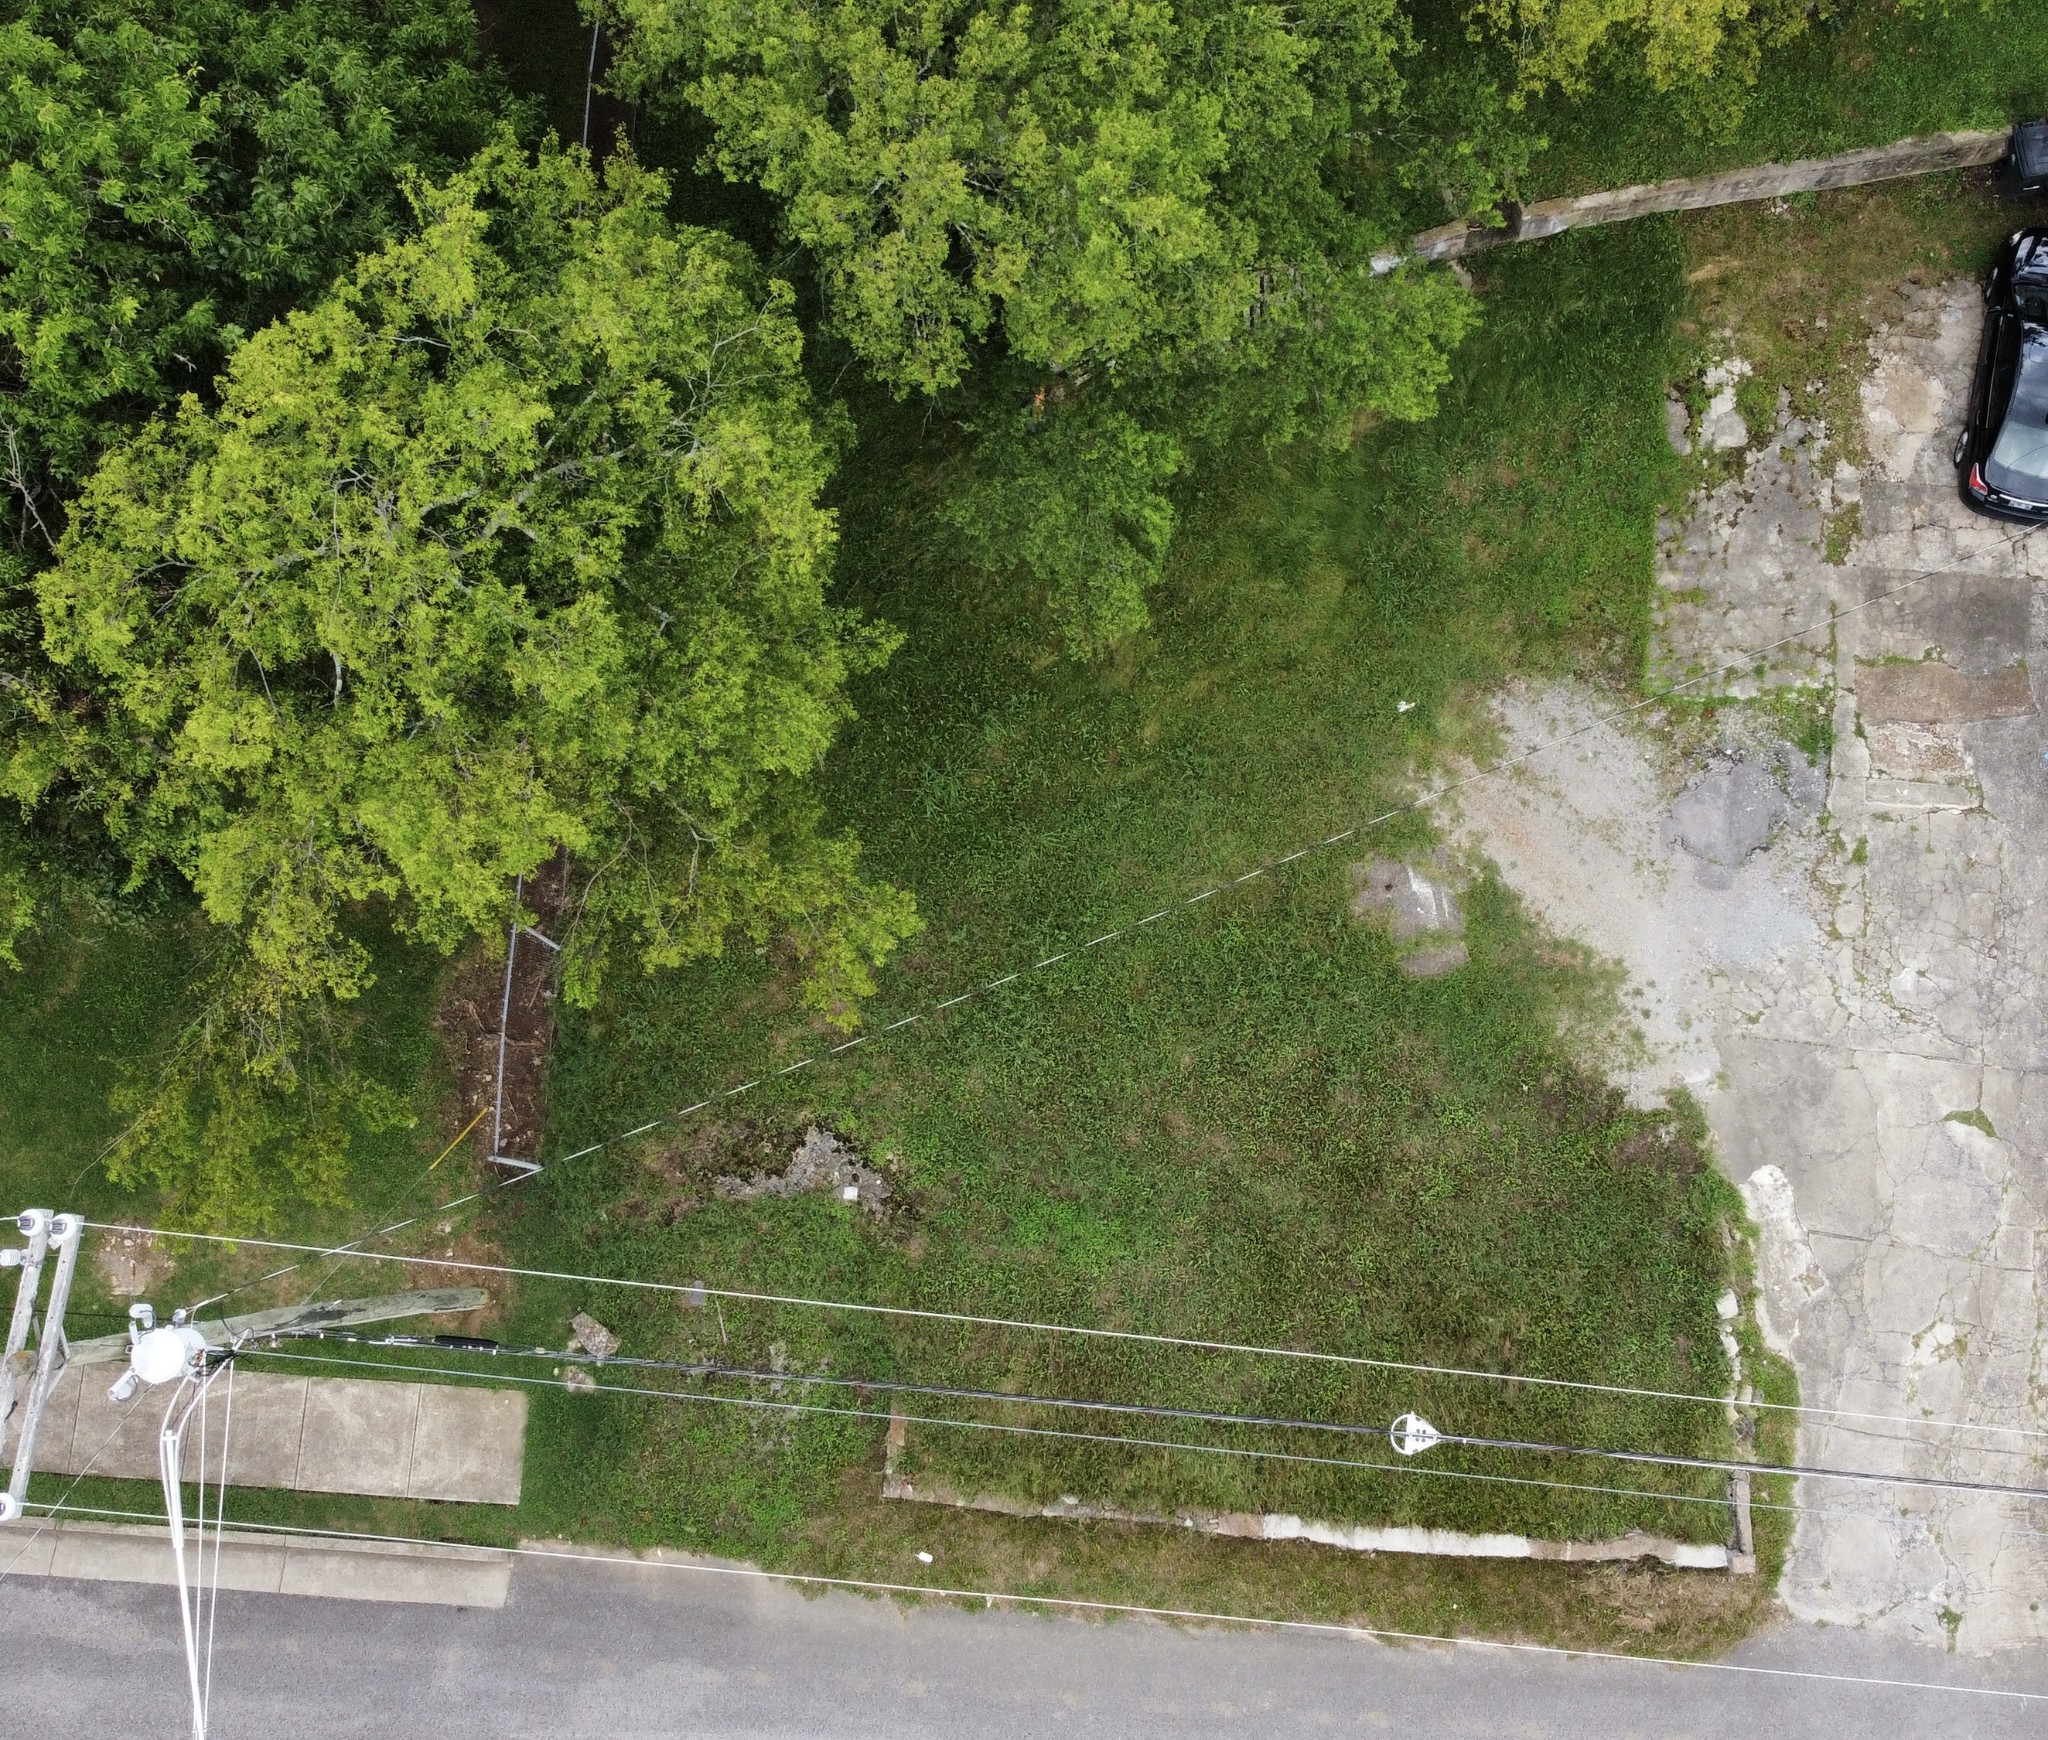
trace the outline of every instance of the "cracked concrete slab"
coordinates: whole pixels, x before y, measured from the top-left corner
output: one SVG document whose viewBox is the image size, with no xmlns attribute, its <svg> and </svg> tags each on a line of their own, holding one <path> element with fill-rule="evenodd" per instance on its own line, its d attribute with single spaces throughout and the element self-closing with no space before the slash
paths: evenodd
<svg viewBox="0 0 2048 1740">
<path fill-rule="evenodd" d="M 1847 466 L 1820 432 L 1788 423 L 1753 445 L 1743 470 L 1662 528 L 1653 678 L 1686 678 L 1741 659 L 1717 691 L 1740 699 L 1799 684 L 1832 687 L 1835 729 L 1825 816 L 1794 814 L 1716 890 L 1683 875 L 1658 823 L 1692 773 L 1666 740 L 1591 722 L 1603 698 L 1565 686 L 1511 690 L 1497 709 L 1513 742 L 1583 733 L 1509 780 L 1466 788 L 1461 831 L 1547 921 L 1626 966 L 1641 1030 L 1614 1073 L 1642 1101 L 1684 1084 L 1702 1096 L 1725 1169 L 1741 1183 L 1761 1236 L 1762 1327 L 1797 1366 L 1808 1405 L 1798 1450 L 1805 1463 L 2048 1487 L 2048 925 L 2048 738 L 2027 673 L 2048 655 L 2048 534 L 2027 539 L 1962 507 L 1945 460 L 1976 349 L 1981 303 L 1972 285 L 1908 291 L 1898 323 L 1878 336 L 1863 391 L 1868 465 Z M 1808 1480 L 1781 1595 L 1795 1614 L 1977 1654 L 2048 1644 L 2048 1502 Z M 1858 503 L 1862 532 L 1838 566 L 1823 556 L 1829 515 Z M 1759 660 L 1744 650 L 1787 639 Z"/>
</svg>

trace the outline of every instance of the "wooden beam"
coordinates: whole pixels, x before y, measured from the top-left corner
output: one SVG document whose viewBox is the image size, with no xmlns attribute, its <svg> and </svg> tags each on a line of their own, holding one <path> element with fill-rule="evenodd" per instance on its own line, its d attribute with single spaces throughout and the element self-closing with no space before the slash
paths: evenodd
<svg viewBox="0 0 2048 1740">
<path fill-rule="evenodd" d="M 1506 224 L 1496 227 L 1457 223 L 1422 232 L 1412 239 L 1410 257 L 1433 261 L 1449 260 L 1491 247 L 1662 212 L 1693 210 L 1992 164 L 2003 155 L 2010 137 L 2009 130 L 1941 133 L 1828 157 L 1765 165 L 1538 202 L 1527 207 L 1510 207 Z M 1400 256 L 1381 256 L 1375 270 L 1391 269 Z"/>
</svg>

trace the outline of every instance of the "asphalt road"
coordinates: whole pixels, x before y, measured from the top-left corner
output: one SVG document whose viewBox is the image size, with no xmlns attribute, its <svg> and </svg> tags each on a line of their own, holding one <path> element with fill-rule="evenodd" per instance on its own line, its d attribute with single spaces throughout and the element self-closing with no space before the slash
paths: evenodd
<svg viewBox="0 0 2048 1740">
<path fill-rule="evenodd" d="M 428 1736 L 432 1740 L 654 1740 L 877 1740 L 881 1737 L 1085 1736 L 1093 1740 L 1370 1733 L 1587 1740 L 1949 1735 L 1991 1740 L 2048 1733 L 2048 1703 L 1808 1679 L 1382 1644 L 1326 1635 L 1217 1631 L 893 1606 L 843 1593 L 809 1598 L 783 1585 L 662 1568 L 521 1561 L 501 1612 L 224 1594 L 213 1667 L 215 1740 Z M 167 1589 L 24 1578 L 0 1582 L 0 1646 L 6 1665 L 0 1734 L 171 1740 L 188 1732 L 175 1606 Z M 1787 1627 L 1748 1646 L 1737 1660 L 1753 1666 L 2048 1691 L 2048 1659 L 2007 1659 L 1997 1668 L 1858 1634 Z"/>
</svg>

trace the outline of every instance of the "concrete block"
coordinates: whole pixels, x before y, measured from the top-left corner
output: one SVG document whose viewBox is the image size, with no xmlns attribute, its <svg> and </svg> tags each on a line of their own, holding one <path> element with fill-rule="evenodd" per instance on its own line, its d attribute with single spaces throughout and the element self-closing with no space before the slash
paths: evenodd
<svg viewBox="0 0 2048 1740">
<path fill-rule="evenodd" d="M 76 1429 L 82 1388 L 77 1371 L 67 1370 L 59 1376 L 45 1407 L 44 1417 L 38 1429 L 33 1468 L 39 1472 L 72 1472 L 67 1466 Z M 19 1430 L 25 1405 L 24 1396 L 12 1424 L 13 1429 Z M 8 1461 L 11 1465 L 15 1444 L 10 1430 L 6 1443 Z"/>
<path fill-rule="evenodd" d="M 449 1385 L 421 1386 L 406 1496 L 424 1499 L 512 1505 L 519 1501 L 523 1467 L 523 1442 L 529 1400 L 523 1392 Z"/>
<path fill-rule="evenodd" d="M 422 1385 L 370 1380 L 333 1379 L 309 1387 L 303 1423 L 296 1486 L 300 1490 L 398 1497 L 405 1496 Z"/>
<path fill-rule="evenodd" d="M 85 1367 L 67 1372 L 62 1382 L 72 1388 L 75 1426 L 61 1465 L 45 1463 L 39 1454 L 38 1467 L 49 1466 L 52 1472 L 79 1474 L 89 1470 L 94 1476 L 154 1480 L 159 1477 L 158 1445 L 161 1429 L 176 1389 L 143 1390 L 128 1403 L 115 1403 L 106 1395 L 109 1373 Z M 55 1450 L 55 1438 L 44 1438 L 41 1443 Z"/>
<path fill-rule="evenodd" d="M 206 1414 L 205 1466 L 217 1480 L 223 1442 L 228 1451 L 228 1477 L 230 1484 L 290 1489 L 296 1482 L 310 1379 L 280 1374 L 237 1371 L 230 1394 L 223 1379 L 217 1384 Z M 197 1419 L 187 1436 L 186 1467 L 195 1467 L 190 1446 L 199 1438 Z"/>
<path fill-rule="evenodd" d="M 0 1574 L 10 1577 L 40 1576 L 49 1574 L 58 1538 L 56 1530 L 42 1527 L 32 1519 L 0 1529 Z"/>
<path fill-rule="evenodd" d="M 1869 809 L 1899 812 L 1930 811 L 1968 811 L 1979 807 L 1980 800 L 1976 792 L 1968 787 L 1943 783 L 1873 778 L 1866 783 L 1866 801 Z"/>
<path fill-rule="evenodd" d="M 296 1477 L 300 1429 L 308 1381 L 301 1377 L 237 1371 L 230 1392 L 228 1379 L 217 1380 L 202 1414 L 194 1412 L 185 1436 L 184 1469 L 195 1479 L 203 1463 L 209 1481 L 217 1479 L 223 1442 L 231 1447 L 231 1484 L 291 1487 Z M 124 1404 L 107 1396 L 108 1369 L 102 1366 L 68 1370 L 60 1381 L 70 1418 L 69 1430 L 59 1430 L 61 1418 L 52 1416 L 38 1440 L 37 1469 L 52 1472 L 150 1480 L 159 1478 L 158 1446 L 163 1423 L 188 1398 L 174 1386 L 142 1392 Z"/>
<path fill-rule="evenodd" d="M 203 1417 L 195 1412 L 187 1428 L 183 1467 L 195 1479 L 203 1464 L 209 1484 L 219 1478 L 223 1443 L 227 1445 L 230 1485 L 509 1505 L 519 1502 L 528 1401 L 524 1392 L 463 1386 L 306 1377 L 239 1370 L 215 1382 Z M 101 1366 L 67 1371 L 58 1381 L 38 1437 L 36 1467 L 40 1472 L 157 1481 L 159 1438 L 165 1418 L 190 1395 L 170 1385 L 116 1404 L 106 1396 L 109 1369 Z"/>
<path fill-rule="evenodd" d="M 48 1575 L 86 1580 L 166 1585 L 176 1584 L 176 1567 L 166 1528 L 119 1530 L 64 1527 L 49 1530 L 54 1547 Z M 233 1538 L 222 1541 L 217 1560 L 219 1587 L 273 1594 L 279 1589 L 285 1560 L 282 1545 Z M 210 1584 L 216 1574 L 216 1556 L 209 1539 L 205 1553 L 204 1574 Z M 188 1577 L 201 1571 L 196 1544 L 188 1546 Z"/>
<path fill-rule="evenodd" d="M 216 1552 L 211 1538 L 205 1548 L 206 1578 L 225 1589 L 339 1599 L 500 1608 L 508 1598 L 512 1556 L 500 1550 L 451 1545 L 308 1539 L 293 1536 L 229 1531 Z M 176 1568 L 164 1527 L 35 1521 L 0 1526 L 0 1564 L 10 1576 L 38 1575 L 163 1586 L 176 1585 Z M 188 1569 L 197 1571 L 196 1547 Z"/>
</svg>

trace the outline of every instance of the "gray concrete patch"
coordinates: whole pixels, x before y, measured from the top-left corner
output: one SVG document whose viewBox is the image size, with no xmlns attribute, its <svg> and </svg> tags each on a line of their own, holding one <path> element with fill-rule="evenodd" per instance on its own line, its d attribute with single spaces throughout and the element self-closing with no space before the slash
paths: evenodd
<svg viewBox="0 0 2048 1740">
<path fill-rule="evenodd" d="M 1401 971 L 1411 978 L 1437 978 L 1467 964 L 1468 948 L 1460 939 L 1465 921 L 1450 882 L 1399 860 L 1375 859 L 1350 867 L 1354 893 L 1348 910 L 1355 919 L 1385 922 L 1393 940 L 1404 948 L 1398 963 Z"/>
<path fill-rule="evenodd" d="M 1842 465 L 1819 432 L 1782 429 L 1748 455 L 1742 476 L 1704 495 L 1663 532 L 1652 673 L 1685 677 L 1743 660 L 1715 692 L 1737 698 L 1800 685 L 1835 695 L 1826 834 L 1796 812 L 1717 889 L 1685 886 L 1655 825 L 1682 779 L 1666 743 L 1589 723 L 1598 698 L 1567 688 L 1511 690 L 1498 712 L 1516 745 L 1583 731 L 1556 755 L 1462 793 L 1467 838 L 1548 921 L 1625 965 L 1643 1019 L 1644 1052 L 1616 1072 L 1642 1100 L 1683 1082 L 1703 1098 L 1723 1167 L 1742 1184 L 1761 1238 L 1762 1327 L 1795 1361 L 1809 1406 L 1797 1450 L 1811 1464 L 2048 1487 L 2048 998 L 2048 763 L 2025 669 L 2048 655 L 2048 535 L 2027 539 L 1962 507 L 1946 459 L 1976 350 L 1982 305 L 1972 285 L 1906 292 L 1899 322 L 1877 340 L 1864 398 L 1868 467 Z M 2041 1649 L 2048 1636 L 2048 1503 L 1809 1480 L 1781 1593 L 1794 1615 L 1968 1654 Z M 1862 532 L 1839 567 L 1822 555 L 1827 515 L 1858 502 Z M 1759 662 L 1744 651 L 1792 635 Z"/>
<path fill-rule="evenodd" d="M 417 1418 L 405 1494 L 412 1499 L 516 1505 L 520 1497 L 527 1396 L 519 1391 L 450 1385 L 423 1385 L 419 1387 Z"/>
<path fill-rule="evenodd" d="M 1931 725 L 2028 716 L 2036 710 L 2026 667 L 2017 661 L 1990 675 L 1974 676 L 1936 660 L 1859 667 L 1855 688 L 1859 714 L 1865 723 L 1908 723 Z"/>
<path fill-rule="evenodd" d="M 1665 427 L 1667 440 L 1675 453 L 1682 457 L 1689 456 L 1693 450 L 1689 434 L 1691 419 L 1689 408 L 1681 398 L 1674 395 L 1667 397 L 1665 405 Z"/>
<path fill-rule="evenodd" d="M 527 1395 L 520 1391 L 468 1386 L 319 1378 L 239 1370 L 234 1375 L 231 1407 L 227 1383 L 218 1379 L 203 1416 L 194 1414 L 186 1432 L 185 1466 L 196 1470 L 203 1455 L 210 1479 L 217 1478 L 225 1447 L 229 1485 L 516 1505 L 522 1482 Z M 150 1480 L 158 1479 L 158 1438 L 175 1389 L 146 1390 L 127 1404 L 108 1399 L 106 1367 L 85 1367 L 66 1371 L 54 1390 L 37 1447 L 37 1471 Z"/>
<path fill-rule="evenodd" d="M 406 1495 L 422 1386 L 371 1380 L 329 1379 L 308 1383 L 296 1484 L 300 1490 L 401 1497 Z"/>
<path fill-rule="evenodd" d="M 1711 767 L 1684 791 L 1670 809 L 1670 827 L 1673 841 L 1705 865 L 1733 869 L 1763 847 L 1791 809 L 1787 796 L 1767 770 L 1740 758 Z"/>
</svg>

